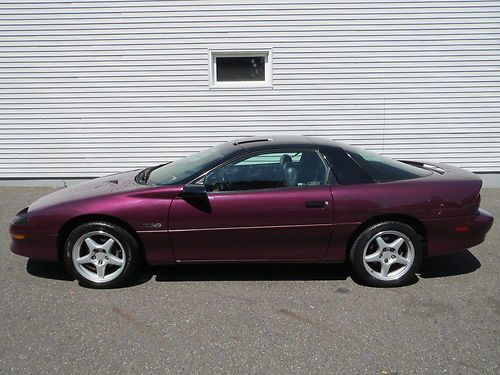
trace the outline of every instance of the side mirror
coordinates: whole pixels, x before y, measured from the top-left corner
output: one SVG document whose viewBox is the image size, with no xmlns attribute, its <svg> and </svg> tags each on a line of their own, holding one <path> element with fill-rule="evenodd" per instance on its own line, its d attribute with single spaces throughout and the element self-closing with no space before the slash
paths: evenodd
<svg viewBox="0 0 500 375">
<path fill-rule="evenodd" d="M 205 186 L 202 184 L 189 184 L 184 186 L 181 193 L 181 197 L 186 200 L 203 200 L 207 199 L 207 194 Z"/>
</svg>

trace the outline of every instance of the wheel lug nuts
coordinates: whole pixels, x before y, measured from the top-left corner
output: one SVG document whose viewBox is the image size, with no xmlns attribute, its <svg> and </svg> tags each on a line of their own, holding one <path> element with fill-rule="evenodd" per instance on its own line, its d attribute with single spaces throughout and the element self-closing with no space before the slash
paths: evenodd
<svg viewBox="0 0 500 375">
<path fill-rule="evenodd" d="M 106 255 L 105 259 L 108 260 L 108 257 Z"/>
<path fill-rule="evenodd" d="M 386 263 L 389 261 L 386 259 L 383 261 Z"/>
<path fill-rule="evenodd" d="M 92 255 L 91 259 L 95 259 L 97 257 L 93 256 Z"/>
<path fill-rule="evenodd" d="M 395 255 L 393 255 L 390 257 L 394 259 L 395 257 Z"/>
<path fill-rule="evenodd" d="M 102 260 L 98 260 L 100 261 L 97 263 L 102 264 Z"/>
</svg>

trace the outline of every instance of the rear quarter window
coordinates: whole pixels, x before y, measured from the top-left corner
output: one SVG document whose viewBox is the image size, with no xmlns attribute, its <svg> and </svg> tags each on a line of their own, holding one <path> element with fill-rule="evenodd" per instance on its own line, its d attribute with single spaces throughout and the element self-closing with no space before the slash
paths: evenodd
<svg viewBox="0 0 500 375">
<path fill-rule="evenodd" d="M 345 148 L 345 149 L 348 154 L 360 167 L 364 171 L 376 182 L 387 182 L 413 179 L 430 175 L 432 172 L 426 169 L 395 160 L 360 148 L 350 146 Z"/>
<path fill-rule="evenodd" d="M 339 184 L 343 185 L 362 184 L 374 182 L 372 178 L 365 172 L 361 168 L 342 148 L 335 147 L 327 147 L 320 150 L 326 158 Z"/>
</svg>

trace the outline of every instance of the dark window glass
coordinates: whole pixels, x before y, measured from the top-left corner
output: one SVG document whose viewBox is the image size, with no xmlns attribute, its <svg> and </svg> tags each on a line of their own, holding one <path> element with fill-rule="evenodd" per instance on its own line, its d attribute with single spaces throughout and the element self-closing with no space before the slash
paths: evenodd
<svg viewBox="0 0 500 375">
<path fill-rule="evenodd" d="M 220 82 L 243 81 L 265 81 L 265 56 L 257 56 L 253 57 L 249 56 L 250 57 L 216 57 L 217 81 Z"/>
<path fill-rule="evenodd" d="M 345 148 L 348 153 L 364 171 L 370 175 L 375 181 L 384 182 L 404 180 L 427 176 L 433 173 L 431 171 L 411 165 L 368 151 L 355 147 L 350 146 Z"/>
<path fill-rule="evenodd" d="M 374 180 L 365 172 L 358 165 L 342 148 L 326 148 L 321 150 L 325 156 L 335 176 L 340 184 L 344 185 L 370 183 Z"/>
<path fill-rule="evenodd" d="M 325 184 L 327 172 L 325 165 L 319 156 L 315 151 L 301 151 L 297 152 L 291 151 L 281 151 L 279 152 L 265 153 L 254 155 L 244 159 L 229 164 L 213 172 L 206 177 L 204 181 L 207 191 L 233 191 L 280 188 L 285 187 L 297 187 L 320 186 Z"/>
</svg>

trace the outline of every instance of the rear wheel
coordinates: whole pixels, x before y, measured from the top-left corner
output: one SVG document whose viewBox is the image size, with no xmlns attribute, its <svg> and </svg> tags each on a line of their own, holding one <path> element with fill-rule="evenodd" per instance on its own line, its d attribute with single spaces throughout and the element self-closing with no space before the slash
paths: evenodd
<svg viewBox="0 0 500 375">
<path fill-rule="evenodd" d="M 360 234 L 354 243 L 350 251 L 350 259 L 352 268 L 356 275 L 368 285 L 380 287 L 390 287 L 406 285 L 413 279 L 422 261 L 423 251 L 423 244 L 421 238 L 412 227 L 404 223 L 392 221 L 372 225 Z"/>
<path fill-rule="evenodd" d="M 111 288 L 121 286 L 129 279 L 140 263 L 140 256 L 137 242 L 131 234 L 119 226 L 105 222 L 89 222 L 79 226 L 72 231 L 65 242 L 64 257 L 66 265 L 69 270 L 82 285 L 94 288 Z"/>
</svg>

